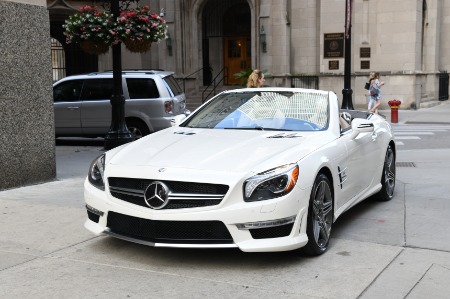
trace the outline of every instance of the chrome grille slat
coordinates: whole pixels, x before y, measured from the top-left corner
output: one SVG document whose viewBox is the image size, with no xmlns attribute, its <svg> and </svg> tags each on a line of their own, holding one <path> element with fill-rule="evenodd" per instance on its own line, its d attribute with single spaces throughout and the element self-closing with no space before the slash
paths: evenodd
<svg viewBox="0 0 450 299">
<path fill-rule="evenodd" d="M 137 196 L 144 196 L 144 190 L 131 189 L 127 188 L 111 187 L 110 188 L 111 192 L 113 192 L 130 195 Z"/>
<path fill-rule="evenodd" d="M 193 200 L 197 199 L 202 200 L 209 200 L 207 199 L 214 200 L 220 200 L 224 198 L 224 195 L 220 195 L 202 194 L 183 194 L 173 193 L 169 193 L 169 199 L 172 200 L 185 200 L 185 199 L 189 200 Z"/>
</svg>

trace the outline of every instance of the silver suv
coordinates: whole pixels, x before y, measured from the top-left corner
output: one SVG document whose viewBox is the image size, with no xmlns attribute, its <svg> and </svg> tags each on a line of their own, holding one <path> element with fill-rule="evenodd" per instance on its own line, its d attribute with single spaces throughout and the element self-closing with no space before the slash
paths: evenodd
<svg viewBox="0 0 450 299">
<path fill-rule="evenodd" d="M 113 93 L 113 72 L 97 72 L 89 74 L 70 76 L 62 79 L 53 85 L 54 108 L 55 118 L 55 137 L 67 137 L 71 136 L 82 137 L 104 137 L 111 127 L 111 108 L 110 99 Z M 123 93 L 126 100 L 125 107 L 125 118 L 128 128 L 136 139 L 156 131 L 170 127 L 173 117 L 180 114 L 190 114 L 186 107 L 186 99 L 185 95 L 177 83 L 171 72 L 159 70 L 135 70 L 122 72 L 122 83 Z"/>
</svg>

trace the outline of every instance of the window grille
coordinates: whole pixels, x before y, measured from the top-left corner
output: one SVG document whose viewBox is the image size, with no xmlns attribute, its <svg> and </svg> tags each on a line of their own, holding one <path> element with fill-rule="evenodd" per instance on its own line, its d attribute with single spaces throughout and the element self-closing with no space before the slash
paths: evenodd
<svg viewBox="0 0 450 299">
<path fill-rule="evenodd" d="M 61 43 L 57 40 L 53 38 L 51 38 L 51 54 L 52 66 L 53 82 L 55 82 L 65 77 L 66 75 L 65 54 L 64 49 Z"/>
<path fill-rule="evenodd" d="M 307 76 L 295 76 L 291 77 L 291 87 L 296 88 L 316 89 L 318 89 L 319 85 L 319 77 L 317 76 L 311 76 L 305 75 Z"/>
</svg>

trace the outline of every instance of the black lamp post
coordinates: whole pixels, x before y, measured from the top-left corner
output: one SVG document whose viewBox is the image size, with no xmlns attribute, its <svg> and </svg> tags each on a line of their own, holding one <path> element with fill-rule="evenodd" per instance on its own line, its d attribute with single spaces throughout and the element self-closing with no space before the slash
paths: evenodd
<svg viewBox="0 0 450 299">
<path fill-rule="evenodd" d="M 111 149 L 123 144 L 133 141 L 134 138 L 127 128 L 125 121 L 125 99 L 123 95 L 122 82 L 121 48 L 121 44 L 120 42 L 112 46 L 113 56 L 113 83 L 114 93 L 111 98 L 112 116 L 110 130 L 105 137 L 104 149 L 107 150 Z M 119 16 L 119 0 L 111 0 L 111 11 L 115 19 Z"/>
<path fill-rule="evenodd" d="M 342 109 L 354 110 L 352 99 L 352 94 L 353 92 L 351 88 L 351 30 L 352 24 L 351 26 L 352 8 L 352 0 L 345 0 L 346 2 L 345 17 L 346 15 L 345 23 L 345 27 L 344 48 L 344 89 L 342 90 L 343 98 L 342 105 Z"/>
</svg>

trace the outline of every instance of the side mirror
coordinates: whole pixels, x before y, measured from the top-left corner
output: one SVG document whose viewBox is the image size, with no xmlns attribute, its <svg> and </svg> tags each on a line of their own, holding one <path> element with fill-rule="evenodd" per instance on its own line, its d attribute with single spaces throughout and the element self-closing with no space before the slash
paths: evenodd
<svg viewBox="0 0 450 299">
<path fill-rule="evenodd" d="M 171 121 L 171 125 L 172 127 L 174 126 L 178 126 L 185 118 L 186 120 L 186 115 L 184 114 L 178 114 L 180 115 L 176 115 Z"/>
<path fill-rule="evenodd" d="M 370 133 L 374 131 L 374 124 L 371 122 L 366 120 L 366 119 L 354 118 L 351 124 L 352 131 L 351 138 L 354 139 L 360 134 L 363 133 Z"/>
</svg>

